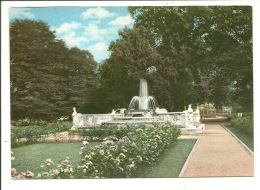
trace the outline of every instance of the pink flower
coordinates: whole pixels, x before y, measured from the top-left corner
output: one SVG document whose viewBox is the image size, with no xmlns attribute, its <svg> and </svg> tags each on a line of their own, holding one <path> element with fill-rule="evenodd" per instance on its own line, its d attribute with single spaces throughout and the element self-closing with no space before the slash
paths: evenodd
<svg viewBox="0 0 260 190">
<path fill-rule="evenodd" d="M 57 169 L 53 171 L 53 173 L 56 177 L 57 176 L 59 175 L 59 171 Z"/>
<path fill-rule="evenodd" d="M 47 159 L 45 162 L 45 163 L 47 166 L 51 166 L 54 165 L 54 164 L 51 159 Z"/>
<path fill-rule="evenodd" d="M 63 160 L 61 163 L 61 165 L 66 165 L 70 162 L 67 160 Z"/>
<path fill-rule="evenodd" d="M 68 169 L 64 169 L 64 173 L 69 173 L 69 170 Z"/>
<path fill-rule="evenodd" d="M 14 179 L 25 179 L 27 178 L 23 175 L 19 174 L 20 175 L 17 175 L 11 178 Z"/>
<path fill-rule="evenodd" d="M 11 176 L 13 177 L 17 175 L 16 169 L 14 168 L 12 168 L 11 171 Z"/>
<path fill-rule="evenodd" d="M 78 166 L 77 169 L 82 170 L 83 168 L 83 166 Z"/>
<path fill-rule="evenodd" d="M 35 175 L 30 171 L 27 171 L 25 175 L 26 178 L 31 178 Z"/>
</svg>

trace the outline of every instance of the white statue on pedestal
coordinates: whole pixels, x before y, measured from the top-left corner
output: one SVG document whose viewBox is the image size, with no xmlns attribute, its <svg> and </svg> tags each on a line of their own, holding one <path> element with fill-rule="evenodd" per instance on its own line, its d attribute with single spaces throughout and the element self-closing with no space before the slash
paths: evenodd
<svg viewBox="0 0 260 190">
<path fill-rule="evenodd" d="M 193 125 L 193 109 L 191 108 L 191 104 L 189 104 L 188 111 L 188 117 L 191 125 Z"/>
<path fill-rule="evenodd" d="M 76 129 L 78 127 L 77 122 L 78 124 L 77 112 L 75 107 L 74 106 L 72 116 L 73 124 L 72 129 Z"/>
<path fill-rule="evenodd" d="M 194 113 L 195 113 L 194 118 L 194 120 L 195 124 L 199 124 L 200 122 L 200 111 L 198 106 L 196 110 Z"/>
<path fill-rule="evenodd" d="M 191 104 L 189 104 L 188 111 L 189 115 L 191 113 L 193 113 L 193 109 L 191 108 Z"/>
</svg>

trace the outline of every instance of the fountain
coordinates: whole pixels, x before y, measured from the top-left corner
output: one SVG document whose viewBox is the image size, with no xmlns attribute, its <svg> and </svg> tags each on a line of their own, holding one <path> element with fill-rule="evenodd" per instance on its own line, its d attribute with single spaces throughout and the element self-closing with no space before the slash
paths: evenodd
<svg viewBox="0 0 260 190">
<path fill-rule="evenodd" d="M 73 108 L 74 111 L 72 115 L 73 119 L 73 125 L 72 129 L 75 129 L 79 127 L 94 127 L 102 125 L 111 126 L 118 126 L 122 127 L 127 126 L 134 126 L 142 124 L 147 125 L 155 124 L 160 126 L 166 123 L 170 123 L 181 127 L 182 134 L 194 134 L 201 133 L 205 130 L 205 125 L 200 122 L 200 115 L 198 107 L 194 113 L 190 104 L 188 110 L 184 110 L 183 112 L 169 112 L 164 108 L 159 108 L 155 97 L 148 94 L 148 87 L 146 79 L 140 79 L 139 96 L 134 96 L 131 100 L 128 109 L 121 108 L 119 113 L 117 113 L 117 110 L 113 110 L 112 113 L 106 114 L 83 114 L 77 113 L 75 108 Z"/>
<path fill-rule="evenodd" d="M 139 116 L 140 114 L 143 116 L 151 111 L 155 110 L 158 106 L 158 104 L 154 96 L 149 96 L 148 93 L 148 87 L 146 79 L 140 79 L 139 96 L 134 96 L 130 102 L 128 109 L 126 113 L 127 116 L 134 116 L 132 117 Z"/>
</svg>

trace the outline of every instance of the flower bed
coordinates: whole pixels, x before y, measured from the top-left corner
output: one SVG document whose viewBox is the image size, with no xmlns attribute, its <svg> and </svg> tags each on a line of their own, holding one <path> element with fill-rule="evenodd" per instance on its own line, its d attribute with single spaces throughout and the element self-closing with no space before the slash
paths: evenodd
<svg viewBox="0 0 260 190">
<path fill-rule="evenodd" d="M 65 165 L 60 164 L 55 168 L 49 169 L 47 173 L 36 175 L 40 178 L 115 178 L 138 177 L 142 176 L 142 172 L 145 167 L 149 165 L 154 164 L 161 154 L 174 142 L 175 142 L 180 134 L 180 130 L 178 126 L 175 126 L 168 124 L 161 127 L 155 126 L 141 126 L 134 128 L 123 137 L 119 138 L 112 136 L 103 139 L 101 144 L 94 147 L 90 147 L 87 141 L 83 141 L 83 145 L 80 152 L 82 156 L 82 164 L 74 168 L 68 164 L 67 160 Z M 12 176 L 16 180 L 16 176 L 21 174 L 17 174 Z M 46 167 L 50 168 L 50 164 Z"/>
<path fill-rule="evenodd" d="M 11 126 L 11 142 L 12 148 L 19 146 L 20 146 L 23 144 L 31 144 L 39 142 L 39 139 L 43 139 L 49 135 L 53 134 L 52 135 L 57 133 L 66 131 L 70 129 L 71 127 L 71 122 L 60 122 L 62 123 L 52 124 L 37 125 L 27 126 L 22 126 L 18 127 L 14 126 Z"/>
<path fill-rule="evenodd" d="M 87 177 L 108 177 L 112 178 L 133 177 L 140 177 L 142 173 L 143 168 L 148 165 L 153 164 L 162 153 L 164 151 L 175 141 L 180 134 L 180 130 L 178 127 L 168 124 L 161 127 L 153 126 L 136 128 L 134 131 L 128 133 L 128 135 L 120 139 L 116 143 L 110 139 L 105 139 L 105 141 L 98 146 L 91 148 L 88 147 L 87 142 L 82 148 L 82 152 L 84 164 L 78 168 L 82 169 Z"/>
</svg>

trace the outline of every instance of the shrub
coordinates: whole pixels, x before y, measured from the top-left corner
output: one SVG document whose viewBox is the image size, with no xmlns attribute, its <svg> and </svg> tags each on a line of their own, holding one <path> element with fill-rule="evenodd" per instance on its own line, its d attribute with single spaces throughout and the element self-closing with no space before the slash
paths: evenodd
<svg viewBox="0 0 260 190">
<path fill-rule="evenodd" d="M 151 164 L 155 163 L 156 160 L 161 154 L 167 148 L 175 141 L 180 134 L 180 130 L 179 127 L 168 124 L 161 127 L 155 126 L 142 126 L 135 128 L 131 131 L 124 137 L 115 142 L 112 140 L 106 140 L 99 145 L 92 148 L 85 142 L 81 153 L 83 156 L 83 160 L 84 164 L 78 167 L 78 169 L 82 170 L 84 174 L 84 178 L 96 177 L 115 178 L 136 177 L 140 177 L 142 174 L 143 168 Z"/>
<path fill-rule="evenodd" d="M 248 116 L 244 117 L 245 116 L 241 117 L 236 117 L 232 118 L 231 122 L 231 126 L 235 127 L 236 128 L 242 132 L 243 132 L 251 136 L 255 135 L 254 134 L 254 127 L 253 116 Z"/>
<path fill-rule="evenodd" d="M 94 137 L 99 139 L 103 139 L 110 136 L 114 136 L 118 138 L 121 138 L 125 136 L 136 127 L 131 127 L 129 126 L 125 127 L 109 126 L 111 127 L 105 126 L 97 126 L 99 127 L 85 128 L 80 128 L 76 131 L 69 131 L 71 132 L 68 132 L 72 134 L 76 132 L 76 134 L 86 137 L 92 138 Z"/>
<path fill-rule="evenodd" d="M 71 127 L 71 122 L 60 122 L 62 123 L 52 124 L 35 125 L 29 126 L 23 126 L 18 127 L 14 126 L 11 126 L 11 142 L 12 148 L 19 146 L 24 143 L 22 143 L 18 140 L 24 139 L 25 143 L 24 141 L 25 144 L 30 144 L 37 143 L 40 138 L 44 135 L 54 134 L 60 132 L 66 131 L 70 129 Z"/>
</svg>

